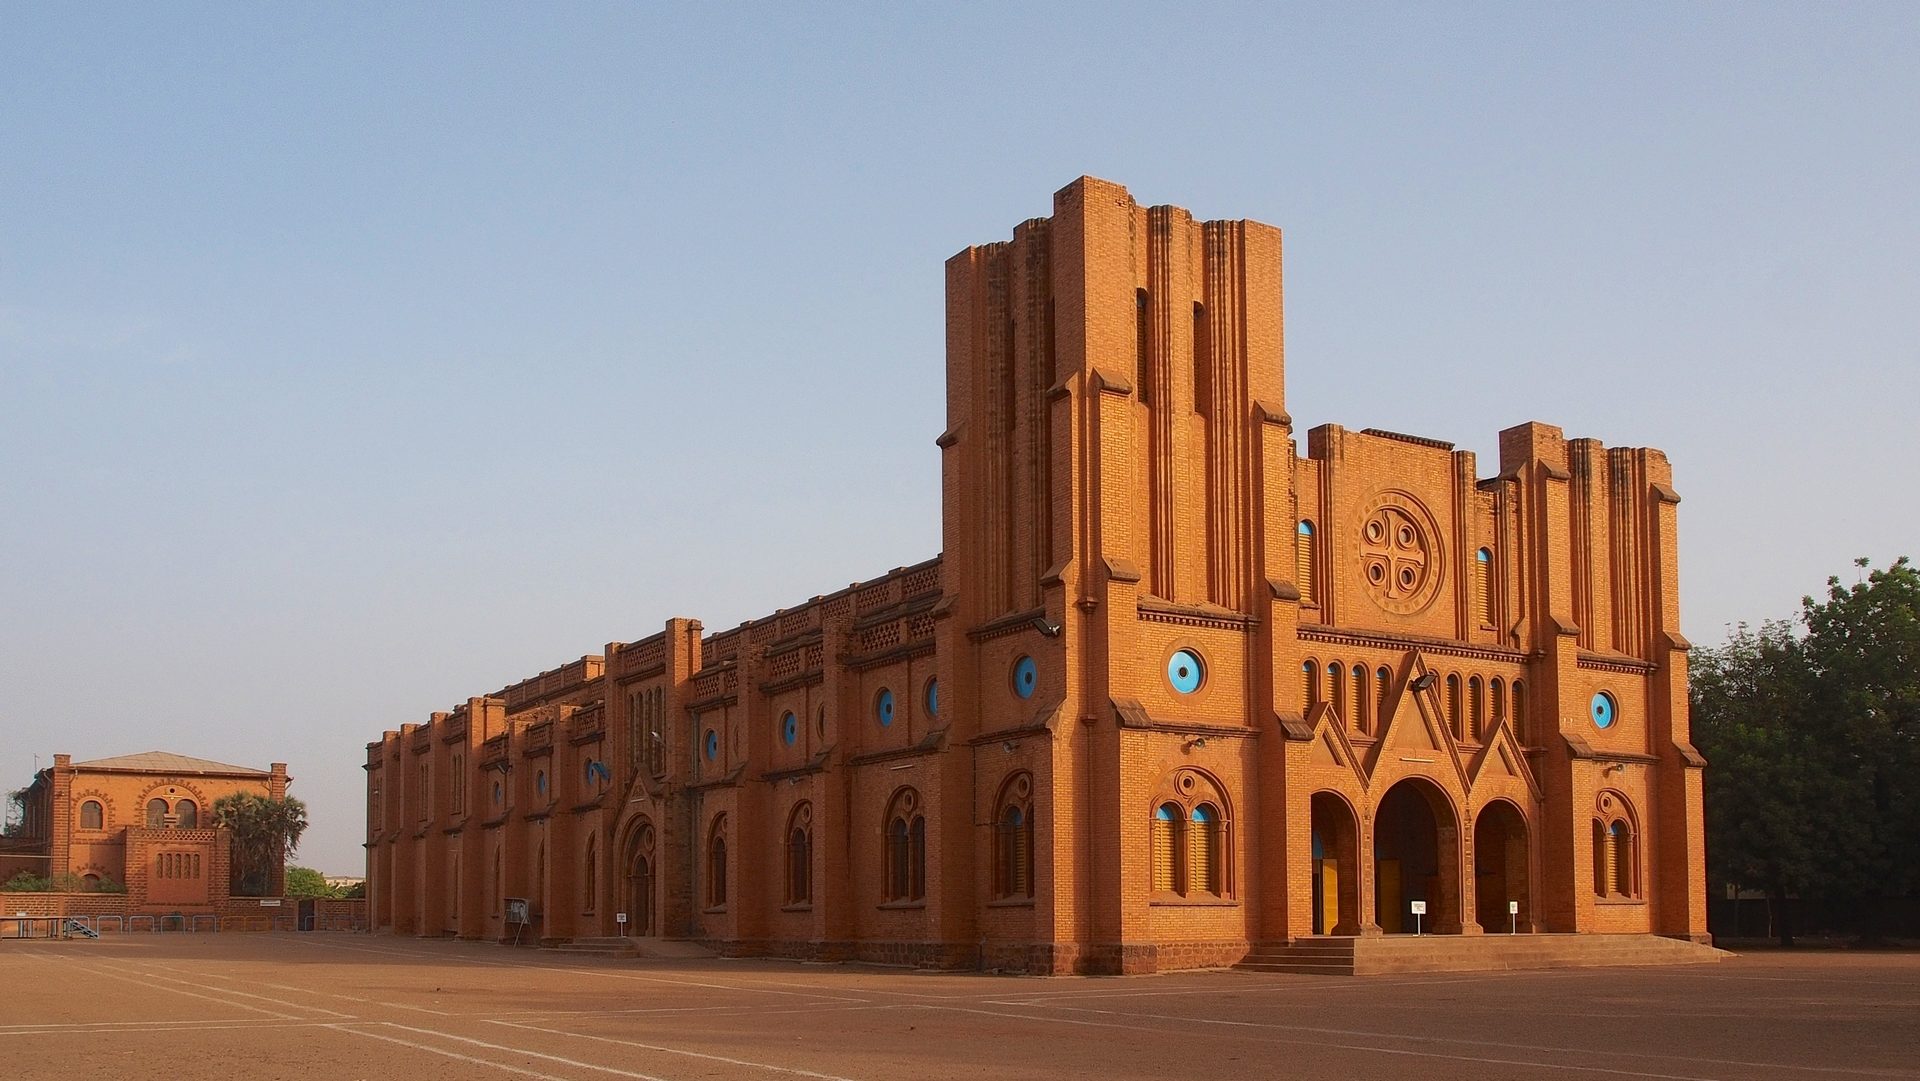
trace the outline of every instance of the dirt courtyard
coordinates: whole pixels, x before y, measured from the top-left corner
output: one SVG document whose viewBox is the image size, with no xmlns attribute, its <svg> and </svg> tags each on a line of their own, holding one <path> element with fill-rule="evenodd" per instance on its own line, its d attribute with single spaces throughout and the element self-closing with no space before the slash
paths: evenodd
<svg viewBox="0 0 1920 1081">
<path fill-rule="evenodd" d="M 477 944 L 345 934 L 175 934 L 110 936 L 99 941 L 0 941 L 0 1077 L 23 1081 L 52 1078 L 349 1079 L 794 1079 L 825 1081 L 1208 1078 L 1371 1079 L 1651 1078 L 1655 1079 L 1920 1078 L 1920 955 L 1756 952 L 1711 965 L 1353 979 L 1213 971 L 1137 978 L 1041 979 L 754 961 L 646 961 L 581 958 Z"/>
</svg>

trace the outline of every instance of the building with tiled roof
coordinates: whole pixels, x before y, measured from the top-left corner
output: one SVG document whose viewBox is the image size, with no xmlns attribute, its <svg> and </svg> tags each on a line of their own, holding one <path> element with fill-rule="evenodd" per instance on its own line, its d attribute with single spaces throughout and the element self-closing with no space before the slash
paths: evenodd
<svg viewBox="0 0 1920 1081">
<path fill-rule="evenodd" d="M 70 755 L 54 755 L 54 766 L 39 771 L 21 796 L 23 813 L 19 826 L 0 849 L 0 883 L 23 871 L 72 883 L 83 892 L 126 890 L 126 911 L 190 915 L 220 912 L 231 893 L 228 835 L 211 824 L 211 807 L 220 798 L 240 792 L 284 798 L 290 781 L 284 763 L 274 763 L 265 770 L 161 751 L 149 751 L 73 763 Z M 276 867 L 264 892 L 273 897 L 283 892 L 282 872 Z"/>
</svg>

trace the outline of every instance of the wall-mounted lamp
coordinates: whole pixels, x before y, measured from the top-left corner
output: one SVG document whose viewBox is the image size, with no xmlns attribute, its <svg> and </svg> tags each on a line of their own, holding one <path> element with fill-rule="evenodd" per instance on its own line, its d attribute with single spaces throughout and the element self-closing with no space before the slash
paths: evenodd
<svg viewBox="0 0 1920 1081">
<path fill-rule="evenodd" d="M 1207 737 L 1202 736 L 1188 739 L 1183 746 L 1187 749 L 1201 748 L 1207 745 L 1208 741 Z"/>
<path fill-rule="evenodd" d="M 1062 631 L 1062 625 L 1051 622 L 1043 616 L 1036 616 L 1031 621 L 1031 625 L 1046 637 L 1058 637 Z"/>
<path fill-rule="evenodd" d="M 1004 752 L 1009 754 L 1013 753 L 1017 750 L 1018 744 L 1013 740 L 1003 741 L 1002 747 Z"/>
<path fill-rule="evenodd" d="M 510 761 L 503 759 L 500 761 L 492 764 L 486 768 L 496 770 L 504 776 L 512 772 L 512 765 Z"/>
<path fill-rule="evenodd" d="M 1615 762 L 1607 766 L 1603 769 L 1603 776 L 1615 773 L 1624 772 L 1624 764 Z"/>
<path fill-rule="evenodd" d="M 1410 684 L 1410 688 L 1415 691 L 1422 691 L 1432 688 L 1438 681 L 1437 675 L 1431 672 L 1427 672 L 1414 679 Z"/>
</svg>

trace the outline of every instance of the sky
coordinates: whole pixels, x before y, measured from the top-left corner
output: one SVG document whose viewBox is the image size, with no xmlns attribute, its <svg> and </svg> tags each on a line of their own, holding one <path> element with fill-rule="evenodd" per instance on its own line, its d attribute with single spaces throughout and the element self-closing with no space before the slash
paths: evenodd
<svg viewBox="0 0 1920 1081">
<path fill-rule="evenodd" d="M 1050 210 L 1052 192 L 1084 173 L 1127 184 L 1138 200 L 1279 225 L 1286 235 L 1287 403 L 1299 433 L 1325 421 L 1449 439 L 1494 469 L 1498 430 L 1528 420 L 1670 454 L 1680 495 L 1683 632 L 1710 647 L 1736 622 L 1786 617 L 1856 558 L 1920 554 L 1920 504 L 1906 475 L 1920 449 L 1920 7 L 1911 4 L 1251 5 L 71 4 L 0 2 L 0 788 L 24 786 L 37 765 L 157 749 L 256 766 L 286 760 L 313 821 L 298 860 L 336 874 L 362 870 L 365 744 L 389 729 L 689 615 L 718 630 L 938 552 L 944 259 Z"/>
</svg>

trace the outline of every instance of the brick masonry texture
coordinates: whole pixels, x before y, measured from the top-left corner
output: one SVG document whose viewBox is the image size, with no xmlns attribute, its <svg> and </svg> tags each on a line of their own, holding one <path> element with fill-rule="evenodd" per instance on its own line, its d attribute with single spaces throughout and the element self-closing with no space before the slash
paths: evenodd
<svg viewBox="0 0 1920 1081">
<path fill-rule="evenodd" d="M 212 803 L 225 796 L 242 792 L 277 798 L 286 797 L 290 780 L 283 762 L 261 771 L 155 753 L 75 764 L 67 754 L 55 754 L 53 765 L 40 771 L 25 791 L 26 818 L 23 842 L 0 852 L 0 882 L 23 870 L 54 876 L 70 875 L 94 885 L 106 880 L 126 886 L 126 894 L 46 894 L 45 898 L 65 898 L 45 915 L 227 914 L 230 901 L 230 835 L 211 826 Z M 284 871 L 276 866 L 265 886 L 266 897 L 279 897 L 284 890 Z M 24 910 L 31 895 L 7 894 L 8 911 Z M 248 898 L 243 906 L 258 910 L 257 900 Z M 168 761 L 173 765 L 145 765 L 150 760 Z"/>
<path fill-rule="evenodd" d="M 1686 642 L 1678 633 L 1676 505 L 1668 461 L 1658 450 L 1613 448 L 1534 422 L 1504 430 L 1495 472 L 1442 440 L 1326 425 L 1308 431 L 1303 457 L 1285 401 L 1280 230 L 1251 221 L 1198 222 L 1178 207 L 1141 207 L 1119 185 L 1084 177 L 1055 194 L 1053 212 L 947 261 L 947 427 L 942 435 L 943 554 L 717 634 L 688 618 L 395 730 L 368 745 L 368 870 L 373 923 L 399 934 L 533 941 L 626 934 L 698 939 L 723 952 L 1040 972 L 1137 972 L 1234 964 L 1259 944 L 1413 929 L 1466 936 L 1509 932 L 1650 933 L 1705 941 L 1699 758 L 1687 741 Z"/>
</svg>

